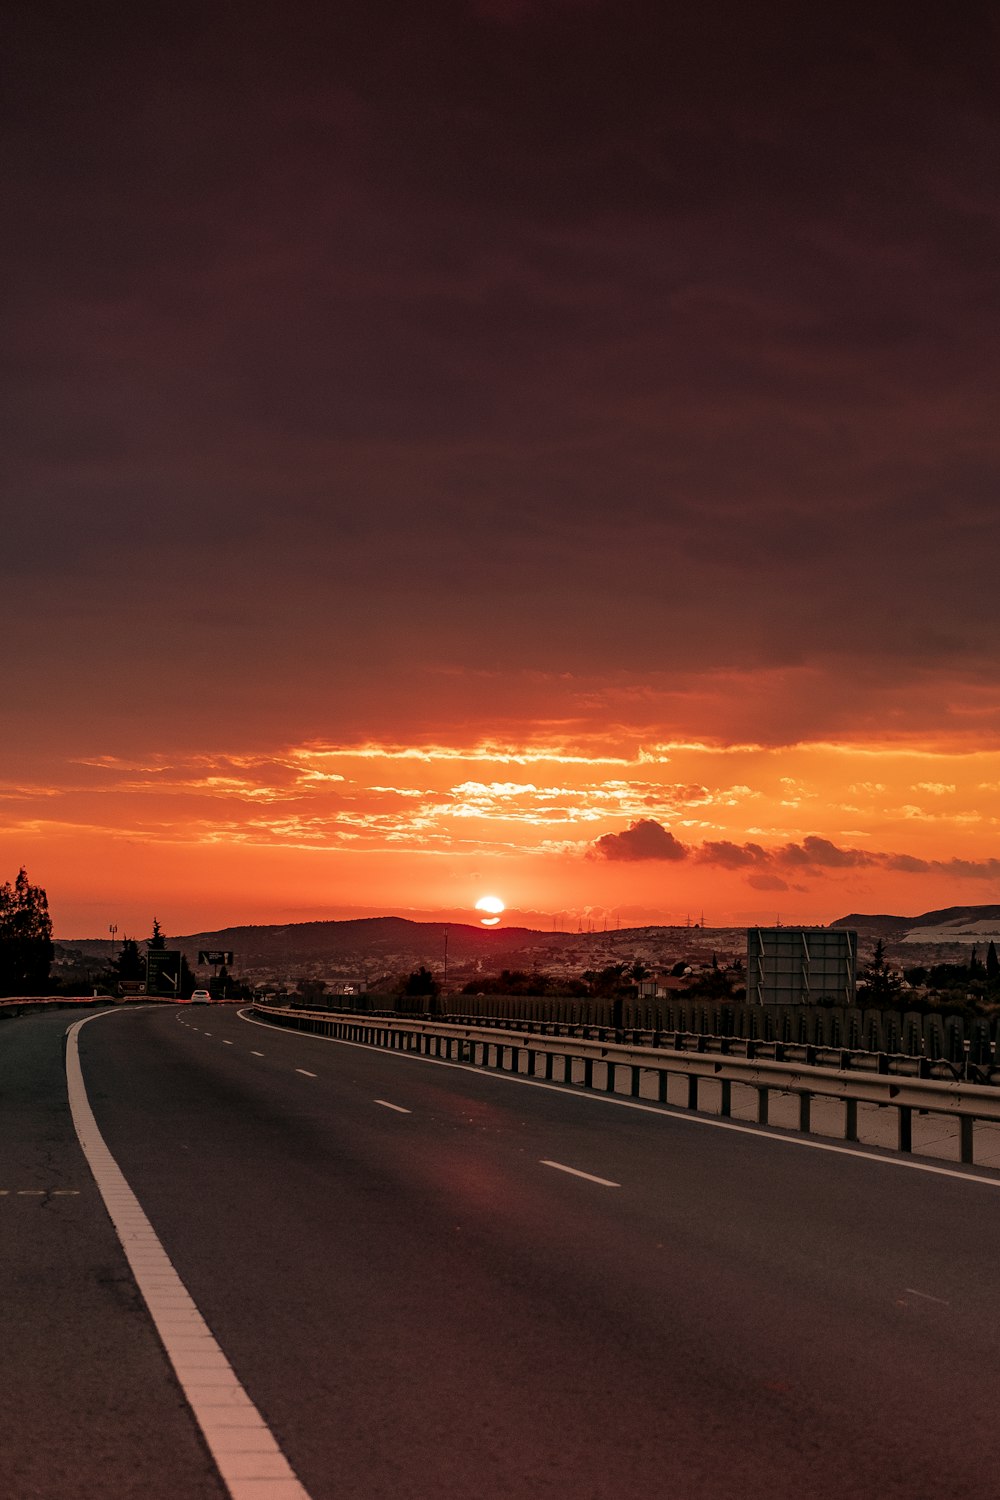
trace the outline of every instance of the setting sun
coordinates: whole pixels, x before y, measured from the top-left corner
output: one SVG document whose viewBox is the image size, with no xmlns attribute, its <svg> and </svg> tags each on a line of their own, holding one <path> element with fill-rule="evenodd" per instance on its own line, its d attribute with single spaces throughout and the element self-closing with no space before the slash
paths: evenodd
<svg viewBox="0 0 1000 1500">
<path fill-rule="evenodd" d="M 499 924 L 500 916 L 505 909 L 505 903 L 496 896 L 485 896 L 477 900 L 475 910 L 489 914 L 481 917 L 481 926 L 494 926 Z"/>
</svg>

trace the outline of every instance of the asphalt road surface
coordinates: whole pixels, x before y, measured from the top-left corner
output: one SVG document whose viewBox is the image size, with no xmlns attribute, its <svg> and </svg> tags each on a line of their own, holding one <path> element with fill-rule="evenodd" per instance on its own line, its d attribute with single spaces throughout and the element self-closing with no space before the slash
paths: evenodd
<svg viewBox="0 0 1000 1500">
<path fill-rule="evenodd" d="M 121 1009 L 83 1025 L 78 1038 L 84 1081 L 100 1131 L 198 1309 L 311 1500 L 472 1500 L 476 1497 L 691 1500 L 791 1496 L 994 1500 L 1000 1486 L 1000 1320 L 997 1315 L 1000 1174 L 940 1168 L 706 1120 L 451 1065 L 265 1028 L 226 1008 L 162 1007 Z M 61 1035 L 78 1017 L 65 1011 L 0 1023 L 0 1238 L 5 1293 L 0 1303 L 0 1497 L 197 1500 L 228 1495 L 187 1406 L 78 1144 L 67 1105 Z M 265 1500 L 279 1492 L 262 1479 L 244 1491 Z"/>
</svg>

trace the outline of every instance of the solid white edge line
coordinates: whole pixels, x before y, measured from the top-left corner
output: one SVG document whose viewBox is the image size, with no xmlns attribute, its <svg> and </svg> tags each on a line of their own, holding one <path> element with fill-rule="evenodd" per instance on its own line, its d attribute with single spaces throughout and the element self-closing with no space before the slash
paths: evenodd
<svg viewBox="0 0 1000 1500">
<path fill-rule="evenodd" d="M 405 1114 L 410 1114 L 413 1112 L 406 1108 L 382 1099 L 376 1098 L 373 1102 L 389 1110 Z"/>
<path fill-rule="evenodd" d="M 621 1187 L 620 1183 L 609 1180 L 549 1159 L 540 1159 L 540 1164 L 599 1185 L 615 1188 Z"/>
<path fill-rule="evenodd" d="M 519 1084 L 554 1092 L 590 1103 L 617 1107 L 667 1118 L 689 1126 L 719 1129 L 745 1135 L 780 1146 L 825 1152 L 857 1159 L 874 1165 L 947 1177 L 960 1182 L 1000 1190 L 1000 1175 L 992 1178 L 908 1158 L 878 1154 L 881 1148 L 859 1149 L 824 1140 L 785 1133 L 686 1111 L 677 1107 L 659 1106 L 601 1092 L 578 1090 L 521 1075 L 410 1053 L 373 1047 L 368 1044 L 299 1031 L 294 1036 L 359 1049 L 399 1061 L 430 1064 L 513 1084 Z M 244 1023 L 256 1025 L 275 1033 L 284 1029 L 237 1011 L 237 1015 Z"/>
<path fill-rule="evenodd" d="M 66 1072 L 68 1097 L 75 1130 L 134 1277 L 176 1377 L 232 1500 L 311 1500 L 236 1375 L 186 1289 L 100 1133 L 87 1096 L 79 1057 L 78 1034 L 82 1026 L 113 1012 L 103 1012 L 74 1023 L 66 1032 Z"/>
</svg>

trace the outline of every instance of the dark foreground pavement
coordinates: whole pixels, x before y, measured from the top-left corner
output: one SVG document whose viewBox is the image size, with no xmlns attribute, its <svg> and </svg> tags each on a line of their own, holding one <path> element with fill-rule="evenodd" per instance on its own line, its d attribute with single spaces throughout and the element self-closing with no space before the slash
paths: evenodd
<svg viewBox="0 0 1000 1500">
<path fill-rule="evenodd" d="M 994 1500 L 1000 1456 L 993 1395 L 1000 1381 L 1000 1334 L 994 1313 L 1000 1177 L 935 1174 L 862 1156 L 789 1145 L 767 1132 L 730 1130 L 457 1068 L 260 1028 L 229 1010 L 164 1008 L 115 1013 L 79 1033 L 83 1071 L 99 1126 L 187 1287 L 313 1500 L 470 1500 L 474 1497 L 714 1500 L 721 1496 Z M 46 1189 L 45 1199 L 0 1199 L 0 1224 L 16 1226 L 3 1333 L 17 1378 L 0 1395 L 0 1423 L 16 1441 L 0 1461 L 0 1494 L 196 1496 L 220 1492 L 131 1284 L 68 1124 L 57 1039 L 71 1018 L 40 1017 L 0 1027 L 3 1136 L 19 1135 L 9 1187 Z M 54 1198 L 54 1187 L 80 1189 L 79 1198 Z"/>
<path fill-rule="evenodd" d="M 141 1304 L 125 1260 L 76 1139 L 67 1104 L 62 1044 L 63 1032 L 81 1013 L 73 1010 L 0 1021 L 0 1389 L 0 1495 L 6 1500 L 99 1500 L 103 1497 L 142 1500 L 218 1500 L 225 1492 L 210 1466 L 159 1342 Z"/>
</svg>

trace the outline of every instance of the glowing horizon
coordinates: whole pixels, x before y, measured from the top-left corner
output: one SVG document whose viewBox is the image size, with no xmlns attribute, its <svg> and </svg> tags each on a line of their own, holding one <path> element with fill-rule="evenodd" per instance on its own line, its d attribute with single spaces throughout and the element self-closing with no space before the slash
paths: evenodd
<svg viewBox="0 0 1000 1500">
<path fill-rule="evenodd" d="M 823 742 L 776 747 L 623 739 L 592 754 L 578 741 L 428 745 L 284 745 L 274 750 L 79 757 L 62 767 L 66 779 L 3 787 L 12 814 L 0 835 L 0 854 L 46 886 L 60 936 L 99 936 L 110 922 L 141 933 L 154 911 L 170 931 L 194 931 L 247 922 L 309 920 L 293 913 L 407 910 L 417 883 L 421 910 L 480 915 L 483 887 L 509 891 L 504 916 L 533 911 L 551 924 L 642 913 L 647 920 L 706 911 L 718 927 L 763 920 L 829 921 L 852 910 L 916 912 L 945 905 L 988 903 L 1000 887 L 1000 862 L 995 858 L 1000 782 L 993 752 Z"/>
</svg>

